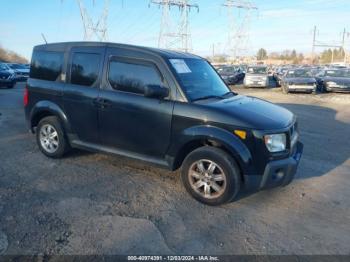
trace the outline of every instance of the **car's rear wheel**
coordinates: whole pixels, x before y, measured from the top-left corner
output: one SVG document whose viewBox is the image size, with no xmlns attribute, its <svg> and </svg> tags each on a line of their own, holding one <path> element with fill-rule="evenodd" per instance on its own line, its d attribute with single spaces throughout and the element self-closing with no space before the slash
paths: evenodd
<svg viewBox="0 0 350 262">
<path fill-rule="evenodd" d="M 240 190 L 240 182 L 241 182 L 239 169 L 234 159 L 224 151 L 218 148 L 206 146 L 195 150 L 188 155 L 184 161 L 181 175 L 183 184 L 188 192 L 197 200 L 205 204 L 212 205 L 220 205 L 228 202 L 234 199 Z"/>
<path fill-rule="evenodd" d="M 63 156 L 69 149 L 69 145 L 66 139 L 64 131 L 58 118 L 54 116 L 49 116 L 51 117 L 46 117 L 41 120 L 38 125 L 36 133 L 37 143 L 42 153 L 49 157 L 55 158 L 59 158 Z"/>
</svg>

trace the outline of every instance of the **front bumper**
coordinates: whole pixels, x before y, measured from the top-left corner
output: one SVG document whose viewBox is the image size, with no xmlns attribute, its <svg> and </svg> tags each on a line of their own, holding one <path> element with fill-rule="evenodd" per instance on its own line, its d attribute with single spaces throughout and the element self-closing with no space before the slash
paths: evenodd
<svg viewBox="0 0 350 262">
<path fill-rule="evenodd" d="M 14 85 L 16 81 L 13 79 L 0 79 L 0 86 L 5 86 Z"/>
<path fill-rule="evenodd" d="M 294 154 L 288 158 L 279 160 L 272 161 L 267 164 L 263 175 L 260 184 L 259 189 L 264 189 L 271 188 L 279 186 L 285 186 L 289 184 L 293 179 L 300 161 L 303 150 L 303 145 L 300 141 L 296 143 Z"/>
<path fill-rule="evenodd" d="M 316 87 L 311 85 L 288 85 L 288 90 L 294 92 L 311 92 L 316 90 Z"/>
<path fill-rule="evenodd" d="M 29 77 L 29 75 L 17 75 L 16 77 L 16 81 L 20 82 L 23 81 L 27 81 Z"/>
<path fill-rule="evenodd" d="M 268 87 L 268 83 L 267 82 L 259 81 L 251 81 L 247 82 L 244 82 L 244 86 L 249 87 Z"/>
<path fill-rule="evenodd" d="M 329 87 L 331 86 L 327 86 L 326 89 L 329 92 L 350 92 L 350 87 L 345 87 L 335 86 Z"/>
</svg>

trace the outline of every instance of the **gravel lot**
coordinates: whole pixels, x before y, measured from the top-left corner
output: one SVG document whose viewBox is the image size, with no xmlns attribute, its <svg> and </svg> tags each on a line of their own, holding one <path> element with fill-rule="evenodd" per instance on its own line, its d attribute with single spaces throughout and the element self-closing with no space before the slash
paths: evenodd
<svg viewBox="0 0 350 262">
<path fill-rule="evenodd" d="M 280 104 L 298 115 L 304 152 L 296 178 L 288 187 L 255 193 L 249 192 L 242 193 L 238 201 L 219 207 L 209 207 L 196 202 L 185 191 L 180 182 L 179 172 L 173 173 L 134 161 L 114 156 L 76 151 L 59 160 L 49 159 L 39 152 L 33 135 L 29 134 L 25 125 L 22 104 L 23 85 L 12 90 L 0 89 L 0 254 L 196 254 L 350 254 L 350 94 L 293 94 L 285 95 L 277 88 L 267 90 L 234 88 L 239 93 L 256 96 Z"/>
</svg>

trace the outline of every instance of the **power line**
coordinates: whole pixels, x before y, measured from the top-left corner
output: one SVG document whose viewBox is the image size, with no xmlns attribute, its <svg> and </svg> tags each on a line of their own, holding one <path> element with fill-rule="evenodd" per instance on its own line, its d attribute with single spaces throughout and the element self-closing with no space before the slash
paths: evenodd
<svg viewBox="0 0 350 262">
<path fill-rule="evenodd" d="M 199 13 L 199 6 L 196 4 L 190 4 L 188 0 L 151 0 L 149 4 L 155 4 L 162 8 L 162 14 L 160 30 L 158 41 L 158 47 L 162 48 L 171 49 L 176 49 L 188 52 L 192 49 L 191 44 L 191 35 L 189 29 L 189 21 L 188 17 L 190 12 L 192 8 L 196 9 Z M 171 22 L 170 11 L 172 7 L 178 7 L 180 14 L 180 19 L 178 23 L 178 28 L 174 30 Z"/>
<path fill-rule="evenodd" d="M 228 14 L 229 25 L 228 44 L 229 50 L 234 60 L 240 55 L 246 54 L 248 52 L 249 36 L 249 29 L 251 17 L 251 11 L 259 9 L 253 3 L 249 1 L 233 0 L 225 0 L 227 1 L 222 5 L 227 8 Z M 234 17 L 234 10 L 236 9 L 244 11 L 243 17 L 240 21 Z"/>
<path fill-rule="evenodd" d="M 84 29 L 84 40 L 90 40 L 95 36 L 100 41 L 106 41 L 108 38 L 107 26 L 107 22 L 109 10 L 110 0 L 105 0 L 104 2 L 104 6 L 103 11 L 96 23 L 94 23 L 91 17 L 88 13 L 87 10 L 84 5 L 83 0 L 77 0 L 79 6 L 81 18 L 83 23 Z M 93 3 L 94 5 L 94 0 Z"/>
</svg>

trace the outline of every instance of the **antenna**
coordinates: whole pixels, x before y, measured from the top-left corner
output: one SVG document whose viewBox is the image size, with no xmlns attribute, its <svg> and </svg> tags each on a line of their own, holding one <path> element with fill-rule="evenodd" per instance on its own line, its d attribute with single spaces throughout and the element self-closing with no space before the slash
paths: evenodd
<svg viewBox="0 0 350 262">
<path fill-rule="evenodd" d="M 151 0 L 150 3 L 157 5 L 162 8 L 162 16 L 159 36 L 158 43 L 158 47 L 162 48 L 171 49 L 175 49 L 187 52 L 191 51 L 192 47 L 191 40 L 191 36 L 189 28 L 189 21 L 188 17 L 190 12 L 192 8 L 196 9 L 199 13 L 199 6 L 196 4 L 190 4 L 188 0 Z M 174 30 L 172 24 L 170 16 L 170 12 L 172 7 L 178 7 L 180 14 L 180 20 L 178 23 L 178 28 Z"/>
<path fill-rule="evenodd" d="M 251 11 L 259 9 L 250 1 L 230 0 L 225 0 L 227 1 L 222 5 L 227 8 L 228 13 L 229 27 L 228 43 L 229 51 L 231 52 L 233 59 L 236 59 L 238 55 L 242 55 L 248 51 L 249 37 L 249 29 L 251 18 Z M 233 16 L 234 9 L 243 10 L 244 12 L 243 17 L 240 21 Z"/>
<path fill-rule="evenodd" d="M 44 34 L 42 32 L 41 35 L 46 45 L 47 43 L 48 45 L 48 43 Z"/>
</svg>

